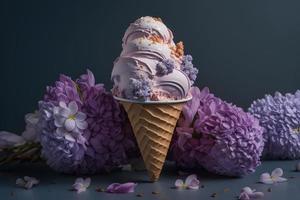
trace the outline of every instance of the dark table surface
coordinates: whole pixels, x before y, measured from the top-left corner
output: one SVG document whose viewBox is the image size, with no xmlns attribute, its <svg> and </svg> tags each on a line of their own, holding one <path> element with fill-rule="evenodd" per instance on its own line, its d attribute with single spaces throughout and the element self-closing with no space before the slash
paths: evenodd
<svg viewBox="0 0 300 200">
<path fill-rule="evenodd" d="M 66 200 L 73 199 L 84 200 L 82 199 L 112 200 L 123 199 L 121 200 L 148 199 L 168 200 L 175 199 L 197 200 L 206 199 L 236 199 L 242 187 L 249 186 L 257 190 L 265 193 L 264 199 L 280 200 L 287 199 L 291 200 L 296 199 L 300 199 L 299 190 L 300 192 L 300 172 L 294 172 L 295 164 L 299 161 L 264 161 L 261 166 L 257 168 L 256 172 L 243 178 L 230 178 L 216 175 L 202 171 L 197 172 L 199 180 L 204 187 L 197 190 L 179 190 L 172 188 L 176 179 L 178 178 L 178 174 L 174 166 L 170 163 L 166 165 L 159 181 L 155 183 L 151 183 L 147 181 L 147 173 L 144 171 L 135 172 L 127 171 L 120 171 L 109 174 L 101 175 L 96 175 L 90 176 L 92 180 L 91 185 L 87 191 L 79 194 L 70 190 L 72 184 L 75 182 L 76 176 L 60 174 L 53 172 L 46 166 L 42 164 L 26 164 L 1 167 L 0 172 L 0 200 L 13 199 L 28 199 L 32 200 L 39 199 L 46 200 L 61 199 Z M 95 190 L 99 185 L 103 188 L 114 182 L 130 182 L 137 182 L 138 184 L 134 193 L 126 194 L 110 194 L 102 192 L 98 192 Z M 288 178 L 287 182 L 270 185 L 266 185 L 258 183 L 260 174 L 264 172 L 269 172 L 278 167 L 284 169 L 284 177 Z M 26 190 L 15 186 L 15 180 L 19 177 L 27 176 L 35 176 L 40 180 L 40 184 L 30 190 Z M 153 191 L 160 193 L 158 194 L 152 194 Z M 214 192 L 216 197 L 211 197 Z"/>
</svg>

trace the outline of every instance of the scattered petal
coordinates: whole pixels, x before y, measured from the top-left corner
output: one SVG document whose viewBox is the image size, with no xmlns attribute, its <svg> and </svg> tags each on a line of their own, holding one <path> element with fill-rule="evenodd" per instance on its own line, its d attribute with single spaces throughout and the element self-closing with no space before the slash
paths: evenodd
<svg viewBox="0 0 300 200">
<path fill-rule="evenodd" d="M 263 192 L 255 192 L 257 191 L 253 189 L 253 190 L 249 187 L 244 187 L 241 191 L 240 196 L 239 194 L 239 199 L 242 200 L 260 199 L 261 198 L 265 195 L 264 194 Z"/>
<path fill-rule="evenodd" d="M 128 182 L 128 183 L 121 184 L 119 183 L 115 183 L 111 184 L 107 187 L 106 192 L 111 193 L 130 193 L 134 192 L 134 190 L 137 185 L 137 184 L 132 182 Z"/>
<path fill-rule="evenodd" d="M 268 173 L 264 173 L 262 174 L 261 174 L 259 183 L 260 182 L 266 184 L 273 184 L 273 180 L 271 179 L 271 175 Z"/>
<path fill-rule="evenodd" d="M 269 173 L 265 173 L 261 174 L 260 178 L 260 182 L 266 184 L 271 184 L 283 182 L 287 181 L 287 179 L 280 176 L 284 175 L 283 174 L 283 170 L 281 168 L 277 168 L 272 171 L 271 176 Z"/>
<path fill-rule="evenodd" d="M 90 178 L 82 179 L 84 178 L 77 178 L 75 181 L 75 182 L 72 186 L 73 189 L 79 193 L 86 191 L 86 189 L 90 186 L 91 180 Z"/>
<path fill-rule="evenodd" d="M 283 170 L 281 168 L 277 168 L 273 170 L 271 174 L 271 176 L 275 178 L 280 177 L 283 175 Z"/>
<path fill-rule="evenodd" d="M 195 174 L 191 174 L 193 175 L 189 175 L 186 179 L 184 183 L 182 179 L 177 179 L 175 182 L 175 187 L 178 189 L 199 189 L 200 181 L 198 180 L 196 175 Z"/>
<path fill-rule="evenodd" d="M 200 181 L 198 180 L 196 175 L 195 174 L 191 174 L 193 175 L 188 176 L 185 181 L 185 185 L 186 185 L 188 189 L 199 189 L 199 187 Z"/>
<path fill-rule="evenodd" d="M 16 185 L 19 185 L 17 186 L 22 187 L 26 189 L 30 189 L 35 185 L 39 184 L 39 180 L 33 177 L 26 176 L 22 179 L 23 178 L 18 178 L 16 181 Z"/>
<path fill-rule="evenodd" d="M 177 179 L 175 182 L 175 186 L 177 189 L 181 189 L 185 188 L 185 187 L 184 183 L 182 179 Z"/>
</svg>

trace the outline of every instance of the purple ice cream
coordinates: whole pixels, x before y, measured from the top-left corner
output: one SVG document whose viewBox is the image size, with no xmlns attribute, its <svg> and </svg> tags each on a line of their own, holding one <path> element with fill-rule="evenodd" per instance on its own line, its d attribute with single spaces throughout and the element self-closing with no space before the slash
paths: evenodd
<svg viewBox="0 0 300 200">
<path fill-rule="evenodd" d="M 156 18 L 147 16 L 138 19 L 128 27 L 124 35 L 122 45 L 123 49 L 120 56 L 115 60 L 111 78 L 113 82 L 114 86 L 112 90 L 114 95 L 121 98 L 133 100 L 148 101 L 161 101 L 186 99 L 189 95 L 190 88 L 194 81 L 198 72 L 193 66 L 191 62 L 191 56 L 185 56 L 182 42 L 175 44 L 173 40 L 173 34 L 165 25 L 160 18 Z"/>
</svg>

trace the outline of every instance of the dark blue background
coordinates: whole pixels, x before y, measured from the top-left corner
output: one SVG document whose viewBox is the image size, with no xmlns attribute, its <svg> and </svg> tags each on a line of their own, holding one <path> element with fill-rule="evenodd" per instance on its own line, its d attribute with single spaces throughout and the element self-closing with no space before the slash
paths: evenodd
<svg viewBox="0 0 300 200">
<path fill-rule="evenodd" d="M 1 36 L 0 83 L 1 87 L 0 118 L 0 130 L 22 131 L 24 126 L 23 117 L 25 113 L 33 111 L 37 107 L 37 102 L 43 95 L 46 85 L 51 84 L 58 78 L 59 73 L 65 73 L 75 78 L 89 68 L 94 72 L 97 81 L 106 84 L 107 89 L 111 89 L 110 76 L 113 61 L 119 54 L 121 50 L 121 40 L 126 27 L 138 17 L 147 15 L 158 16 L 173 30 L 176 41 L 183 40 L 186 48 L 186 52 L 193 55 L 195 65 L 199 66 L 199 76 L 196 84 L 201 87 L 208 86 L 218 96 L 245 108 L 249 106 L 252 100 L 262 96 L 266 93 L 273 93 L 277 90 L 283 92 L 293 92 L 300 86 L 300 57 L 299 53 L 300 43 L 300 1 L 264 0 L 222 0 L 218 1 L 208 0 L 181 1 L 177 0 L 167 1 L 144 0 L 126 1 L 99 1 L 24 1 L 2 0 L 0 4 Z"/>
</svg>

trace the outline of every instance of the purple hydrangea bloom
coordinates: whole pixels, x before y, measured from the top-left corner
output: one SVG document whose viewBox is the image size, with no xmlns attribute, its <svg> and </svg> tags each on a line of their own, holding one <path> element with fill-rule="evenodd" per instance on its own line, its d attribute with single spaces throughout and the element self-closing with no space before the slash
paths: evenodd
<svg viewBox="0 0 300 200">
<path fill-rule="evenodd" d="M 138 79 L 132 78 L 130 78 L 129 87 L 129 88 L 126 92 L 125 96 L 130 99 L 141 99 L 146 100 L 150 97 L 151 93 L 151 89 L 152 83 L 150 79 L 145 77 L 142 77 Z"/>
<path fill-rule="evenodd" d="M 264 99 L 259 99 L 253 102 L 249 110 L 255 117 L 259 119 L 260 125 L 264 128 L 264 132 L 265 148 L 263 154 L 264 157 L 268 159 L 299 159 L 300 157 L 300 100 L 300 89 L 294 94 L 287 94 L 283 95 L 277 91 L 274 96 L 269 95 L 265 95 Z"/>
<path fill-rule="evenodd" d="M 54 86 L 47 86 L 46 89 L 46 93 L 44 96 L 44 100 L 48 102 L 51 102 L 55 105 L 59 105 L 57 104 L 61 101 L 66 103 L 67 104 L 71 101 L 76 101 L 79 106 L 81 105 L 80 95 L 79 95 L 77 86 L 75 82 L 69 77 L 62 74 L 61 74 L 58 81 L 56 81 Z"/>
<path fill-rule="evenodd" d="M 87 128 L 80 132 L 85 141 L 84 145 L 83 143 L 76 140 L 69 140 L 57 133 L 54 117 L 54 109 L 60 99 L 58 95 L 52 93 L 54 91 L 65 91 L 65 87 L 69 87 L 70 79 L 64 79 L 69 83 L 65 83 L 60 79 L 59 89 L 51 86 L 51 98 L 49 98 L 48 89 L 44 100 L 40 102 L 39 106 L 41 115 L 39 126 L 41 130 L 41 135 L 42 155 L 46 160 L 48 165 L 53 169 L 60 172 L 82 174 L 89 174 L 99 172 L 106 172 L 114 169 L 123 164 L 128 164 L 130 156 L 134 156 L 138 151 L 133 133 L 125 112 L 118 102 L 114 100 L 113 96 L 105 90 L 102 84 L 96 84 L 92 72 L 88 71 L 88 73 L 82 76 L 74 82 L 76 90 L 74 97 L 78 97 L 81 105 L 79 111 L 86 115 Z M 74 100 L 69 98 L 68 101 Z"/>
<path fill-rule="evenodd" d="M 193 59 L 191 55 L 187 55 L 183 56 L 182 64 L 181 65 L 181 69 L 189 78 L 191 82 L 191 84 L 193 84 L 197 77 L 198 71 L 198 69 L 193 66 L 192 61 Z"/>
<path fill-rule="evenodd" d="M 175 66 L 175 64 L 174 60 L 170 59 L 164 59 L 163 61 L 158 63 L 156 66 L 156 75 L 158 76 L 162 76 L 172 73 L 173 70 Z"/>
<path fill-rule="evenodd" d="M 234 176 L 240 176 L 248 174 L 254 171 L 257 166 L 260 165 L 260 157 L 263 150 L 263 142 L 262 129 L 259 125 L 258 120 L 248 113 L 233 105 L 225 102 L 211 94 L 207 87 L 200 91 L 197 87 L 193 87 L 191 91 L 193 99 L 185 104 L 183 108 L 181 118 L 180 116 L 171 147 L 171 154 L 178 166 L 184 169 L 196 169 L 202 167 L 211 172 L 223 175 Z"/>
</svg>

